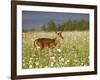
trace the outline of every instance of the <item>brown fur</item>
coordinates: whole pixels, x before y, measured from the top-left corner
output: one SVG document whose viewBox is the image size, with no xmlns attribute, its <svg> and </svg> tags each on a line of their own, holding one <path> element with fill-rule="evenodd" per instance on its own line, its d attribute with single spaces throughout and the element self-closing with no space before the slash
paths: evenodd
<svg viewBox="0 0 100 80">
<path fill-rule="evenodd" d="M 52 49 L 56 46 L 59 41 L 60 37 L 62 40 L 63 38 L 61 34 L 61 32 L 57 33 L 56 31 L 56 35 L 55 38 L 51 39 L 52 38 L 39 38 L 34 41 L 35 53 L 35 54 L 38 58 L 40 55 L 40 51 L 45 47 L 47 47 L 49 49 L 49 53 L 51 56 L 51 50 L 52 52 L 51 48 Z"/>
</svg>

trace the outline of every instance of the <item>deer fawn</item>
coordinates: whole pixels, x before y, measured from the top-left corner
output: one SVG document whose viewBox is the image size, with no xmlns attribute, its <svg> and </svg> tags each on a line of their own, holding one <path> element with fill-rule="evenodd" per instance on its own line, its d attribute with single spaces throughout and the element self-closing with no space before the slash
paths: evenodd
<svg viewBox="0 0 100 80">
<path fill-rule="evenodd" d="M 52 53 L 51 55 L 52 51 L 52 50 L 57 44 L 60 40 L 61 39 L 63 39 L 62 32 L 55 32 L 55 37 L 53 38 L 39 38 L 34 41 L 35 54 L 38 58 L 40 55 L 40 51 L 45 47 L 47 47 L 49 51 L 49 54 L 51 57 Z"/>
</svg>

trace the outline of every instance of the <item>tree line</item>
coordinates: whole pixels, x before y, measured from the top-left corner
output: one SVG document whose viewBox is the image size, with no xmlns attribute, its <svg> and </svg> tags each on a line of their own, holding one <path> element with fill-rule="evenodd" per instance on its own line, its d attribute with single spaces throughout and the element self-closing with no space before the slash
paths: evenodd
<svg viewBox="0 0 100 80">
<path fill-rule="evenodd" d="M 69 20 L 65 21 L 62 23 L 61 24 L 57 24 L 54 20 L 50 20 L 47 24 L 42 25 L 40 30 L 43 31 L 68 31 L 81 30 L 89 30 L 89 21 L 84 19 L 80 20 Z M 36 31 L 36 29 L 34 27 L 28 30 L 23 30 L 24 32 L 27 31 Z"/>
</svg>

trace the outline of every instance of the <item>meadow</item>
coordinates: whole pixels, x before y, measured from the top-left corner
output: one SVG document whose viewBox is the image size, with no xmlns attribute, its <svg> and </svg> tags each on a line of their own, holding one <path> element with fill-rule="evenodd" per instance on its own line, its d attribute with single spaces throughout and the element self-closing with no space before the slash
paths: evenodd
<svg viewBox="0 0 100 80">
<path fill-rule="evenodd" d="M 23 44 L 21 45 L 23 45 L 22 56 L 22 68 L 24 69 L 41 68 L 46 68 L 51 67 L 49 68 L 58 67 L 67 67 L 84 66 L 89 66 L 89 31 L 65 31 L 67 32 L 62 32 L 62 36 L 65 38 L 59 42 L 61 43 L 58 43 L 56 47 L 53 49 L 53 53 L 54 55 L 50 57 L 48 54 L 48 50 L 49 49 L 45 48 L 41 51 L 41 55 L 40 55 L 39 59 L 35 57 L 34 48 L 33 43 L 35 39 L 40 38 L 51 38 L 54 33 L 55 32 L 23 32 L 22 37 L 23 35 L 23 41 L 22 39 Z"/>
</svg>

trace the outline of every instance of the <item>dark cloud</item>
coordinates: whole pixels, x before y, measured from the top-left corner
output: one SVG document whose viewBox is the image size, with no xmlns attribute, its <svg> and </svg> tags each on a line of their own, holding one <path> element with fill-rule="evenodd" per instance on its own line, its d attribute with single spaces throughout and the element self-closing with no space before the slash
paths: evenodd
<svg viewBox="0 0 100 80">
<path fill-rule="evenodd" d="M 47 24 L 49 20 L 54 20 L 57 24 L 61 23 L 66 20 L 79 20 L 84 19 L 89 20 L 89 14 L 75 13 L 68 13 L 54 12 L 46 12 L 32 11 L 22 11 L 22 27 L 25 28 L 30 28 L 34 26 L 34 27 L 39 28 L 44 24 Z"/>
</svg>

